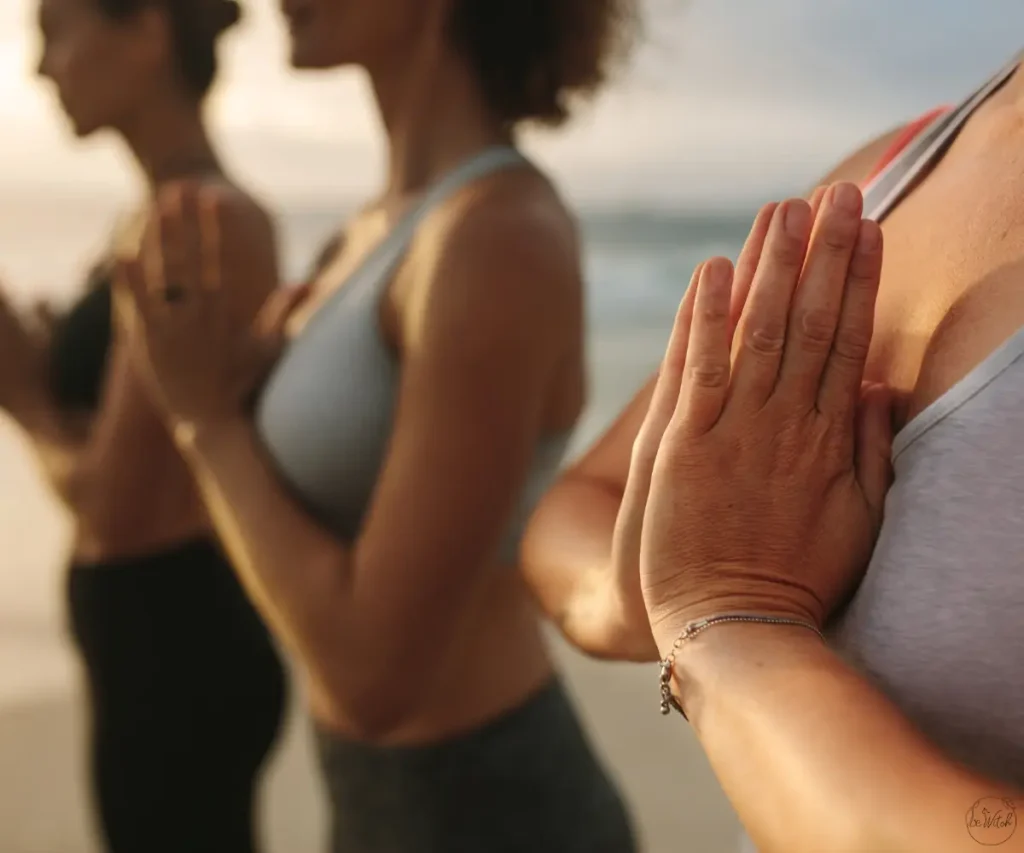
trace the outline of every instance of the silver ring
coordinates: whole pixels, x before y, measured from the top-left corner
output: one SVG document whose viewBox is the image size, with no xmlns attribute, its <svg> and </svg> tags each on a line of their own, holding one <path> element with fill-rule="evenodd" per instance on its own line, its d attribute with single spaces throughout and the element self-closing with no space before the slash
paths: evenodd
<svg viewBox="0 0 1024 853">
<path fill-rule="evenodd" d="M 186 289 L 180 283 L 174 282 L 169 282 L 165 287 L 163 293 L 164 300 L 169 304 L 173 304 L 183 301 L 186 295 Z"/>
</svg>

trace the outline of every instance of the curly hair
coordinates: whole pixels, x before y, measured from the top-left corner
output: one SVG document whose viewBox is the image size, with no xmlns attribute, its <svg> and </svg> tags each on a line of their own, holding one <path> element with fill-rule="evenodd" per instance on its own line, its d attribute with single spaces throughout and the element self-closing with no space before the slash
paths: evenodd
<svg viewBox="0 0 1024 853">
<path fill-rule="evenodd" d="M 173 36 L 175 56 L 180 77 L 189 92 L 200 99 L 206 95 L 215 80 L 218 68 L 216 52 L 216 43 L 221 34 L 239 22 L 242 16 L 242 9 L 235 0 L 98 0 L 98 5 L 103 14 L 114 20 L 124 20 L 146 8 L 157 7 L 167 15 Z"/>
<path fill-rule="evenodd" d="M 489 104 L 499 116 L 512 125 L 528 122 L 557 127 L 569 118 L 577 101 L 595 94 L 630 53 L 639 32 L 640 17 L 639 0 L 454 0 L 449 31 L 455 48 L 475 69 Z"/>
</svg>

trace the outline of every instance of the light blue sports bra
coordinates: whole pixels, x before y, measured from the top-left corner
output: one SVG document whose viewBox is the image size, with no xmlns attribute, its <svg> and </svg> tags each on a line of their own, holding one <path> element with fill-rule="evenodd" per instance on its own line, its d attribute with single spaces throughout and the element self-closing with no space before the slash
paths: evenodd
<svg viewBox="0 0 1024 853">
<path fill-rule="evenodd" d="M 256 412 L 256 428 L 279 473 L 295 495 L 314 516 L 347 542 L 358 534 L 384 461 L 392 430 L 401 366 L 382 335 L 379 322 L 379 304 L 420 223 L 441 203 L 469 183 L 500 170 L 528 163 L 514 148 L 500 147 L 486 150 L 455 168 L 430 188 L 420 203 L 402 218 L 341 287 L 312 316 L 300 334 L 290 343 L 271 375 L 259 399 Z M 537 446 L 527 481 L 496 555 L 502 563 L 516 564 L 519 541 L 530 514 L 558 472 L 572 431 L 544 436 Z"/>
</svg>

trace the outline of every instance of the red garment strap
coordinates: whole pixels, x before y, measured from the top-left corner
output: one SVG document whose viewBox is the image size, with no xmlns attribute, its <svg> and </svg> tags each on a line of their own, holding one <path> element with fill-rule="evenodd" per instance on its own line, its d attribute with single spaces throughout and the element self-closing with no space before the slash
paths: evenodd
<svg viewBox="0 0 1024 853">
<path fill-rule="evenodd" d="M 950 107 L 944 106 L 932 110 L 906 125 L 892 142 L 868 176 L 863 182 L 864 187 L 868 184 L 902 153 L 905 148 L 939 116 L 948 111 Z"/>
</svg>

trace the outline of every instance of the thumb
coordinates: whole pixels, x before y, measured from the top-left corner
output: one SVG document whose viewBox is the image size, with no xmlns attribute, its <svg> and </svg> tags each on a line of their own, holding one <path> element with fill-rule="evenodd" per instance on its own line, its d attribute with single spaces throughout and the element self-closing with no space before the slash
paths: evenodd
<svg viewBox="0 0 1024 853">
<path fill-rule="evenodd" d="M 876 525 L 881 523 L 885 497 L 893 478 L 891 456 L 895 415 L 900 398 L 893 390 L 883 385 L 873 384 L 864 387 L 857 413 L 856 436 L 856 476 L 867 499 Z"/>
<path fill-rule="evenodd" d="M 251 361 L 249 362 L 250 374 L 247 378 L 246 384 L 256 388 L 262 385 L 278 360 L 285 345 L 285 327 L 287 319 L 295 308 L 308 296 L 310 288 L 307 284 L 291 287 L 281 288 L 270 294 L 255 319 L 253 326 L 252 344 L 253 348 Z"/>
</svg>

